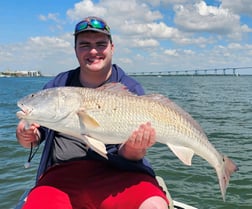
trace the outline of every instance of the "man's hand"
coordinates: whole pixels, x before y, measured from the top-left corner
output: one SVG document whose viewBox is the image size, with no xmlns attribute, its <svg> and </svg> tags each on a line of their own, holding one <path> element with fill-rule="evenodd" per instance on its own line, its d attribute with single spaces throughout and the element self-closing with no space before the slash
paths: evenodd
<svg viewBox="0 0 252 209">
<path fill-rule="evenodd" d="M 151 123 L 149 121 L 148 123 L 140 125 L 140 127 L 135 131 L 132 134 L 128 139 L 119 149 L 119 154 L 125 158 L 131 160 L 138 160 L 142 159 L 145 155 L 148 148 L 155 144 L 156 140 L 156 136 L 155 129 L 151 127 Z"/>
<path fill-rule="evenodd" d="M 17 126 L 16 131 L 16 136 L 18 140 L 18 141 L 22 146 L 26 148 L 30 148 L 32 144 L 32 146 L 36 146 L 39 142 L 40 137 L 40 133 L 38 129 L 39 127 L 39 125 L 37 124 L 31 124 L 28 128 L 27 126 L 26 128 L 27 124 L 25 121 L 21 120 Z"/>
</svg>

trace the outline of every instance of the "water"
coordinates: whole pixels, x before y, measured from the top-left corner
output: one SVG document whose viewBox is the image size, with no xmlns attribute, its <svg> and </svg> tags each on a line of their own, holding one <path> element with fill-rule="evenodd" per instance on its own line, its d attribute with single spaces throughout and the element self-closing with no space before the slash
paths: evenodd
<svg viewBox="0 0 252 209">
<path fill-rule="evenodd" d="M 192 115 L 201 125 L 208 136 L 210 141 L 220 152 L 224 153 L 234 160 L 240 169 L 237 173 L 233 174 L 227 192 L 225 204 L 222 200 L 216 174 L 213 168 L 205 161 L 199 157 L 195 156 L 191 167 L 186 166 L 181 163 L 165 145 L 157 144 L 148 151 L 148 157 L 156 171 L 158 175 L 163 177 L 173 198 L 177 200 L 199 208 L 208 208 L 221 209 L 252 208 L 252 91 L 252 76 L 242 76 L 238 77 L 226 76 L 201 76 L 197 77 L 185 76 L 157 77 L 151 76 L 139 77 L 135 78 L 142 83 L 148 93 L 158 92 L 168 96 Z M 16 105 L 17 100 L 23 96 L 41 89 L 44 83 L 51 78 L 0 78 L 0 150 L 0 208 L 7 209 L 14 207 L 23 191 L 32 186 L 34 182 L 41 152 L 41 148 L 32 163 L 32 167 L 28 169 L 24 169 L 23 165 L 28 158 L 29 150 L 23 148 L 17 143 L 15 135 L 15 129 L 18 122 L 16 118 L 15 114 L 18 109 Z"/>
</svg>

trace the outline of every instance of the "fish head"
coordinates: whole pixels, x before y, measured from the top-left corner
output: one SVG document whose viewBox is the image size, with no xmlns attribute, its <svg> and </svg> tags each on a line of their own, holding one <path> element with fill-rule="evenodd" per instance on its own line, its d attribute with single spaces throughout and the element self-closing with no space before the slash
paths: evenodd
<svg viewBox="0 0 252 209">
<path fill-rule="evenodd" d="M 17 102 L 17 106 L 22 110 L 18 111 L 16 115 L 19 119 L 23 119 L 30 123 L 34 123 L 35 122 L 41 125 L 50 123 L 54 123 L 61 120 L 66 117 L 69 113 L 69 107 L 73 107 L 74 104 L 78 104 L 76 99 L 70 89 L 66 88 L 63 91 L 61 87 L 57 88 L 51 88 L 47 89 L 28 95 L 21 99 Z"/>
</svg>

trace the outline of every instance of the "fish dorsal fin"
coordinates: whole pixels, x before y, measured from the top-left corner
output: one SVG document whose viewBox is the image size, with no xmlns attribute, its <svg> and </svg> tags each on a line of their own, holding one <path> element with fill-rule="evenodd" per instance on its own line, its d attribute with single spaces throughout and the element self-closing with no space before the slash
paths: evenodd
<svg viewBox="0 0 252 209">
<path fill-rule="evenodd" d="M 123 84 L 118 82 L 111 82 L 113 83 L 109 83 L 105 84 L 95 90 L 97 90 L 104 91 L 114 93 L 119 93 L 125 95 L 134 95 L 133 93 L 129 91 L 127 87 Z"/>
<path fill-rule="evenodd" d="M 180 146 L 176 146 L 171 144 L 167 144 L 167 145 L 178 158 L 186 165 L 187 165 L 191 166 L 192 158 L 194 154 L 193 150 L 189 148 Z"/>
<path fill-rule="evenodd" d="M 82 129 L 84 125 L 84 129 L 85 127 L 96 128 L 100 126 L 98 122 L 92 117 L 85 112 L 85 110 L 81 109 L 77 112 L 78 117 L 79 115 L 79 119 L 81 127 Z"/>
<path fill-rule="evenodd" d="M 147 99 L 154 100 L 159 102 L 165 104 L 172 102 L 172 101 L 163 95 L 161 94 L 148 94 L 146 95 L 140 96 L 145 98 Z"/>
<path fill-rule="evenodd" d="M 87 144 L 90 148 L 105 158 L 108 159 L 107 154 L 106 147 L 104 143 L 100 141 L 98 141 L 98 140 L 86 135 L 83 135 L 83 139 Z"/>
</svg>

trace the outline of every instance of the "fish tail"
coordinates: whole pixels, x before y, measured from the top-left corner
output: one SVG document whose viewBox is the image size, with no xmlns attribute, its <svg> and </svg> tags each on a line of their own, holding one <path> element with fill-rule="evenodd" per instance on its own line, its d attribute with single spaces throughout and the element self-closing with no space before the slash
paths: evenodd
<svg viewBox="0 0 252 209">
<path fill-rule="evenodd" d="M 231 174 L 236 171 L 238 171 L 238 168 L 232 160 L 225 156 L 223 156 L 223 162 L 221 167 L 218 171 L 217 169 L 217 173 L 219 181 L 220 188 L 223 200 L 224 202 L 225 200 L 225 198 L 226 190 L 228 186 Z"/>
</svg>

